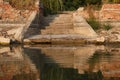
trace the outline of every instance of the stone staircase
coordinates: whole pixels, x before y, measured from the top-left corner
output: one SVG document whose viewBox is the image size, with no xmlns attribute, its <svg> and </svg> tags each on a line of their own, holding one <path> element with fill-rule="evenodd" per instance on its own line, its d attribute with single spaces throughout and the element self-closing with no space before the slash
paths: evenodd
<svg viewBox="0 0 120 80">
<path fill-rule="evenodd" d="M 73 24 L 73 14 L 72 16 L 73 12 L 67 12 L 65 13 L 59 14 L 55 16 L 55 15 L 47 17 L 46 19 L 45 17 L 45 25 L 46 23 L 45 28 L 44 30 L 41 30 L 41 35 L 46 35 L 51 34 L 49 35 L 53 34 L 51 35 L 65 34 L 73 34 L 74 31 L 72 30 L 74 29 Z"/>
<path fill-rule="evenodd" d="M 65 42 L 72 43 L 83 43 L 87 41 L 88 40 L 93 40 L 94 38 L 94 41 L 97 37 L 97 34 L 96 33 L 86 21 L 81 15 L 77 15 L 75 12 L 67 11 L 65 12 L 64 12 L 54 15 L 50 15 L 44 18 L 44 24 L 40 27 L 44 28 L 40 30 L 40 34 L 38 35 L 33 36 L 28 38 L 29 41 L 30 39 L 30 41 L 35 43 L 48 42 L 54 43 L 58 42 L 63 43 L 63 42 L 67 43 Z"/>
<path fill-rule="evenodd" d="M 45 26 L 45 29 L 43 30 L 41 30 L 41 35 L 60 35 L 64 34 L 66 35 L 70 34 L 75 35 L 79 35 L 92 37 L 94 36 L 95 38 L 96 34 L 85 20 L 86 19 L 82 19 L 84 18 L 80 16 L 76 16 L 75 17 L 74 12 L 63 12 L 63 13 L 55 15 L 52 16 L 52 15 L 46 18 L 45 19 L 45 24 L 47 24 L 43 26 Z"/>
<path fill-rule="evenodd" d="M 41 50 L 41 54 L 42 53 L 46 56 L 45 59 L 45 63 L 56 63 L 60 65 L 62 67 L 67 68 L 71 68 L 83 70 L 88 68 L 88 64 L 87 62 L 91 56 L 95 53 L 96 49 L 95 46 L 93 46 L 79 47 L 81 46 L 73 47 L 68 46 L 70 47 L 61 46 L 63 47 L 56 46 L 54 47 L 45 47 L 43 48 L 42 46 Z M 85 64 L 86 66 L 86 67 L 84 66 Z"/>
</svg>

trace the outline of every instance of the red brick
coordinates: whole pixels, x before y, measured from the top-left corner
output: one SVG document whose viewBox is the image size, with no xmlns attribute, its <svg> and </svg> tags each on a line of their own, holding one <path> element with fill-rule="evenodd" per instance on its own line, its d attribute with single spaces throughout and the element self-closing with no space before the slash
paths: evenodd
<svg viewBox="0 0 120 80">
<path fill-rule="evenodd" d="M 120 4 L 104 4 L 102 7 L 102 8 L 100 12 L 100 19 L 103 20 L 111 20 L 120 21 Z"/>
</svg>

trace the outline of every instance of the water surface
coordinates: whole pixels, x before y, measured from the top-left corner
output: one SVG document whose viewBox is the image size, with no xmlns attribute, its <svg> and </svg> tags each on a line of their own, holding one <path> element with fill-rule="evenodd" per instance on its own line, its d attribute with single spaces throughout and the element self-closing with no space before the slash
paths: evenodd
<svg viewBox="0 0 120 80">
<path fill-rule="evenodd" d="M 0 80 L 120 80 L 120 46 L 106 46 L 100 45 L 102 46 L 88 45 L 71 46 L 69 45 L 44 45 L 46 46 L 40 45 L 33 45 L 31 46 L 20 46 L 0 47 Z"/>
</svg>

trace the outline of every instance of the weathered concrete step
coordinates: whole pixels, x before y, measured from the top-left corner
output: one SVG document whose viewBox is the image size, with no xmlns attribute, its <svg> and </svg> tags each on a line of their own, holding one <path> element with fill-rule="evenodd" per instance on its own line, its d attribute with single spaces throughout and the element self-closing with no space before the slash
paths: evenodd
<svg viewBox="0 0 120 80">
<path fill-rule="evenodd" d="M 28 28 L 28 29 L 25 35 L 24 36 L 25 38 L 28 37 L 38 34 L 39 32 L 38 28 Z"/>
<path fill-rule="evenodd" d="M 44 30 L 41 30 L 41 34 L 74 34 L 75 33 L 73 29 L 48 29 Z"/>
<path fill-rule="evenodd" d="M 24 40 L 24 41 L 28 41 L 27 40 L 34 43 L 43 43 L 47 42 L 54 43 L 72 43 L 70 44 L 79 43 L 84 43 L 88 40 L 95 38 L 96 37 L 90 37 L 81 35 L 73 34 L 63 34 L 61 35 L 38 35 L 30 37 Z"/>
<path fill-rule="evenodd" d="M 79 27 L 92 27 L 86 22 L 83 22 L 79 23 L 73 23 L 74 26 Z"/>
<path fill-rule="evenodd" d="M 69 20 L 55 20 L 51 22 L 54 23 L 62 23 L 60 24 L 69 23 L 73 23 L 73 20 L 71 19 L 67 19 Z"/>
<path fill-rule="evenodd" d="M 56 15 L 50 15 L 46 17 L 43 18 L 46 20 L 53 19 L 64 18 L 68 18 L 73 16 L 70 14 L 58 14 Z"/>
<path fill-rule="evenodd" d="M 75 12 L 76 11 L 64 11 L 60 12 L 57 13 L 61 14 L 71 14 Z"/>
<path fill-rule="evenodd" d="M 43 23 L 46 25 L 57 24 L 62 24 L 60 25 L 66 24 L 64 25 L 68 24 L 72 24 L 74 22 L 70 21 L 65 21 L 61 20 L 63 21 L 58 22 L 60 21 L 48 22 Z"/>
<path fill-rule="evenodd" d="M 51 23 L 48 25 L 53 26 L 72 26 L 74 24 L 72 23 L 63 23 L 65 24 L 57 23 Z"/>
<path fill-rule="evenodd" d="M 64 19 L 66 20 L 62 19 L 57 19 L 59 20 L 47 20 L 43 21 L 47 24 L 52 23 L 70 23 L 71 22 L 72 24 L 73 20 L 71 19 Z"/>
<path fill-rule="evenodd" d="M 73 16 L 74 15 L 63 14 L 58 16 L 60 17 L 58 18 L 72 18 Z"/>
<path fill-rule="evenodd" d="M 25 23 L 19 24 L 21 23 L 15 24 L 8 24 L 10 23 L 6 24 L 4 23 L 3 25 L 1 22 L 0 26 L 8 27 L 9 26 L 13 27 L 16 26 L 20 26 L 20 27 L 25 25 Z"/>
<path fill-rule="evenodd" d="M 73 26 L 73 23 L 46 23 L 45 22 L 44 27 L 47 26 L 48 27 L 49 26 L 53 26 L 62 27 L 66 26 L 64 27 L 69 26 Z"/>
<path fill-rule="evenodd" d="M 86 27 L 88 26 L 84 27 L 74 27 L 74 32 L 78 34 L 89 36 L 93 37 L 94 36 L 98 37 L 96 36 L 98 36 L 94 30 L 90 27 Z"/>
<path fill-rule="evenodd" d="M 50 15 L 46 17 L 44 17 L 45 20 L 50 19 L 54 19 L 58 17 L 59 17 L 58 13 L 57 15 Z"/>
<path fill-rule="evenodd" d="M 75 27 L 73 25 L 69 26 L 61 25 L 63 26 L 59 25 L 61 26 L 46 26 L 46 29 L 73 29 Z"/>
<path fill-rule="evenodd" d="M 91 27 L 73 27 L 69 28 L 48 28 L 44 30 L 41 30 L 41 34 L 78 34 L 86 36 L 89 36 L 94 37 L 92 36 L 97 37 L 98 36 L 93 30 Z"/>
<path fill-rule="evenodd" d="M 67 22 L 73 21 L 73 19 L 71 18 L 56 18 L 54 19 L 47 19 L 43 20 L 47 23 L 48 22 L 60 22 L 58 21 L 62 22 L 60 21 L 64 22 L 62 21 Z"/>
<path fill-rule="evenodd" d="M 85 29 L 89 28 L 86 26 L 76 26 L 72 25 L 70 26 L 62 25 L 63 26 L 60 25 L 58 26 L 46 26 L 46 29 L 80 29 L 78 30 L 82 29 L 80 30 Z"/>
<path fill-rule="evenodd" d="M 74 18 L 70 17 L 59 17 L 55 19 L 53 19 L 57 21 L 62 20 L 72 20 Z"/>
</svg>

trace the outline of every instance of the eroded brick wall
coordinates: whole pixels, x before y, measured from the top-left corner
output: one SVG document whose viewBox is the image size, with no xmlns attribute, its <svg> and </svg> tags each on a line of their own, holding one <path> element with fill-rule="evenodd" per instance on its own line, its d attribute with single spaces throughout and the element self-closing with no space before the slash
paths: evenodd
<svg viewBox="0 0 120 80">
<path fill-rule="evenodd" d="M 120 21 L 120 4 L 105 4 L 101 7 L 103 8 L 101 9 L 99 17 L 100 17 L 100 20 L 107 21 Z"/>
</svg>

